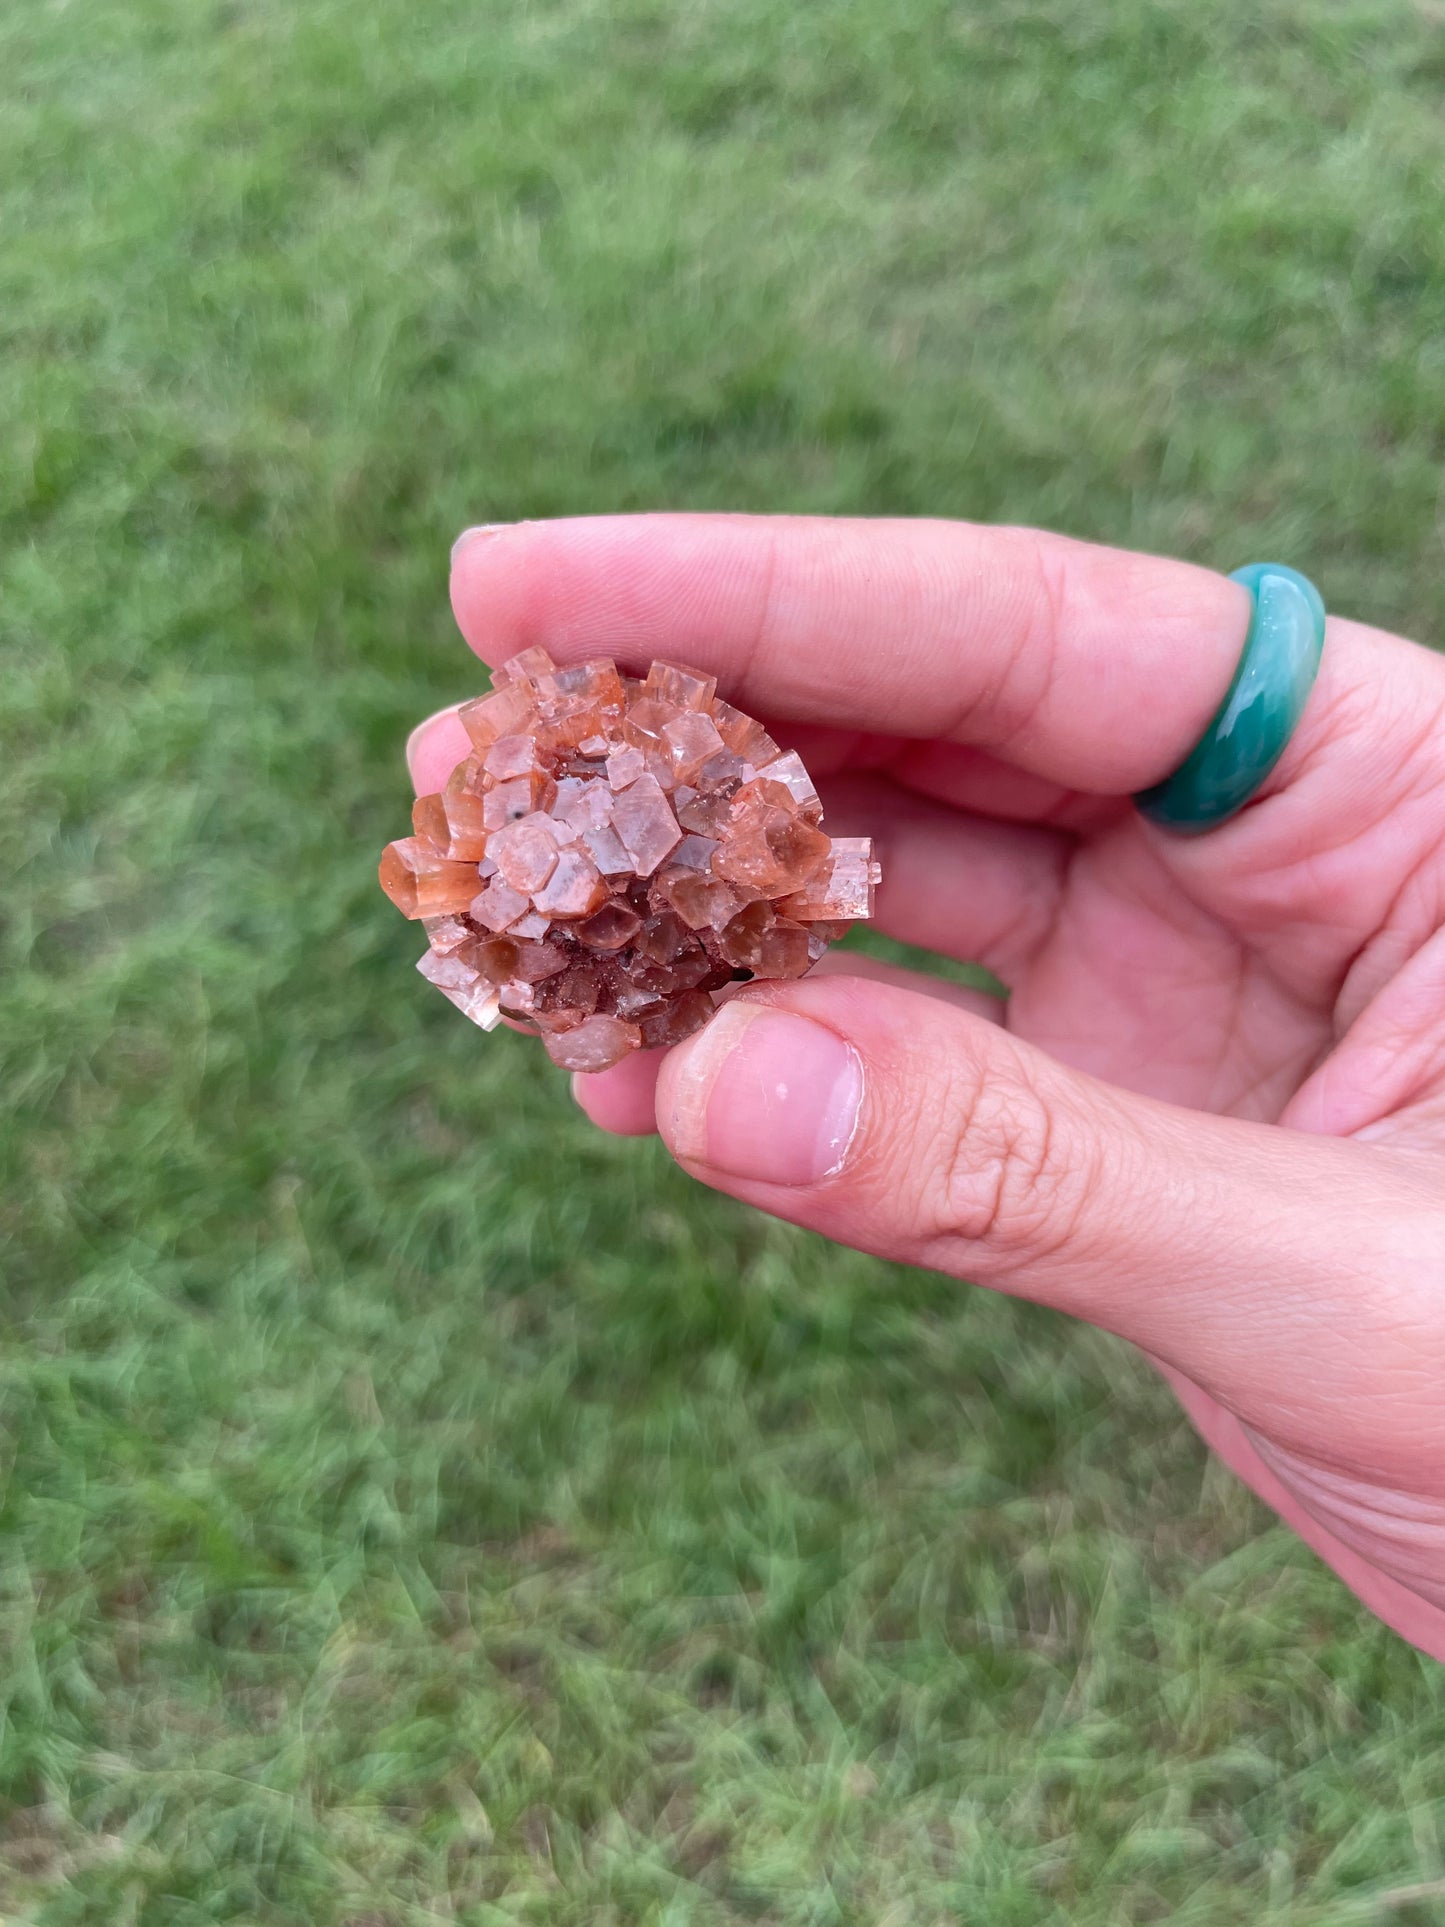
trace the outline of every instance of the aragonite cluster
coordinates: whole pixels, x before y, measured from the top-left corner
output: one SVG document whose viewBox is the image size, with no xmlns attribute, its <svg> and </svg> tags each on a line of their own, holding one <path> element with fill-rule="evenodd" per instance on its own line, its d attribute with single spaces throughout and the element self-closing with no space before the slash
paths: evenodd
<svg viewBox="0 0 1445 1927">
<path fill-rule="evenodd" d="M 635 1050 L 675 1044 L 708 1021 L 713 993 L 736 980 L 800 978 L 854 920 L 869 917 L 879 873 L 868 838 L 828 838 L 816 792 L 797 753 L 784 754 L 759 723 L 715 696 L 715 678 L 656 661 L 643 681 L 624 676 L 608 658 L 558 668 L 544 650 L 531 647 L 497 670 L 491 692 L 458 712 L 474 748 L 440 793 L 420 797 L 413 811 L 414 835 L 388 845 L 380 865 L 381 887 L 406 916 L 423 921 L 430 944 L 419 971 L 484 1030 L 504 1016 L 541 1035 L 554 1062 L 568 1069 L 599 1072 Z"/>
</svg>

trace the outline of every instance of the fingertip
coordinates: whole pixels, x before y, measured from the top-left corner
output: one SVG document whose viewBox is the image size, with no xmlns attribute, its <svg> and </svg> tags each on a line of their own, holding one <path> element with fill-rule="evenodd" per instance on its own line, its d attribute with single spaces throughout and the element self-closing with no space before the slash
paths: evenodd
<svg viewBox="0 0 1445 1927">
<path fill-rule="evenodd" d="M 441 789 L 452 772 L 471 752 L 470 741 L 453 705 L 428 717 L 409 734 L 405 749 L 406 761 L 417 795 L 426 795 Z"/>
<path fill-rule="evenodd" d="M 590 1121 L 609 1134 L 621 1136 L 643 1136 L 656 1134 L 656 1090 L 663 1057 L 663 1051 L 641 1052 L 600 1073 L 573 1073 L 571 1094 Z"/>
<path fill-rule="evenodd" d="M 551 640 L 543 636 L 550 573 L 545 556 L 551 529 L 570 524 L 522 523 L 483 525 L 463 531 L 452 548 L 448 592 L 457 625 L 471 650 L 492 668 L 534 640 Z"/>
<path fill-rule="evenodd" d="M 746 535 L 749 519 L 712 514 L 638 514 L 563 517 L 472 531 L 457 551 L 449 580 L 453 612 L 467 644 L 492 667 L 529 645 L 540 644 L 563 662 L 606 653 L 625 668 L 642 671 L 653 656 L 666 647 L 700 666 L 725 672 L 739 625 L 738 601 L 746 608 L 764 578 L 765 564 Z"/>
</svg>

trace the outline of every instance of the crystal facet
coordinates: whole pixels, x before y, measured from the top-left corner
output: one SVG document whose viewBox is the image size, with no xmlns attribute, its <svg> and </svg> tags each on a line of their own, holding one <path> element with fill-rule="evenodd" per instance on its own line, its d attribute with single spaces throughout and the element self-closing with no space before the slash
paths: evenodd
<svg viewBox="0 0 1445 1927">
<path fill-rule="evenodd" d="M 506 1017 L 543 1037 L 552 1061 L 573 1071 L 600 1072 L 632 1052 L 675 1044 L 708 1021 L 715 992 L 738 979 L 801 977 L 856 918 L 869 916 L 879 873 L 868 838 L 828 838 L 817 793 L 797 752 L 783 752 L 761 724 L 716 697 L 714 679 L 677 664 L 655 662 L 642 682 L 623 675 L 605 658 L 559 667 L 533 646 L 496 670 L 493 691 L 458 712 L 475 749 L 438 794 L 417 799 L 412 835 L 388 846 L 381 861 L 381 886 L 407 917 L 423 920 L 430 944 L 419 971 L 483 1029 Z"/>
</svg>

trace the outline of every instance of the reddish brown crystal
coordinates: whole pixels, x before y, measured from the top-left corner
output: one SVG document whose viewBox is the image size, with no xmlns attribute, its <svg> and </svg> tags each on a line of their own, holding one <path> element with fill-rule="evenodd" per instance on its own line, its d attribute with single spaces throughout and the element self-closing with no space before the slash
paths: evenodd
<svg viewBox="0 0 1445 1927">
<path fill-rule="evenodd" d="M 513 926 L 530 908 L 530 899 L 498 877 L 493 878 L 474 898 L 469 906 L 469 916 L 476 924 L 493 931 L 500 932 Z"/>
<path fill-rule="evenodd" d="M 542 1035 L 553 1061 L 570 1070 L 598 1072 L 635 1050 L 673 1045 L 708 1021 L 715 992 L 736 979 L 801 977 L 855 918 L 869 916 L 879 872 L 868 839 L 828 839 L 816 790 L 796 752 L 783 753 L 759 723 L 716 698 L 714 679 L 677 664 L 655 662 L 643 682 L 623 678 L 606 658 L 559 668 L 536 646 L 501 665 L 492 692 L 459 712 L 475 749 L 438 794 L 417 799 L 411 836 L 387 847 L 380 869 L 382 886 L 406 916 L 424 920 L 430 946 L 418 969 L 474 1021 L 489 1029 L 503 1016 Z"/>
<path fill-rule="evenodd" d="M 483 827 L 487 834 L 539 812 L 549 811 L 555 799 L 557 786 L 539 768 L 496 783 L 483 798 Z"/>
<path fill-rule="evenodd" d="M 418 971 L 446 995 L 465 1015 L 484 1029 L 492 1029 L 500 1019 L 500 1002 L 497 988 L 471 965 L 454 955 L 443 955 L 429 949 L 417 965 Z"/>
<path fill-rule="evenodd" d="M 545 1036 L 547 1050 L 554 1063 L 571 1071 L 594 1072 L 608 1068 L 641 1045 L 641 1033 L 635 1025 L 610 1015 L 589 1015 L 580 1026 Z"/>
<path fill-rule="evenodd" d="M 489 841 L 488 852 L 504 882 L 524 895 L 532 897 L 545 886 L 557 865 L 559 844 L 554 819 L 538 813 L 508 823 L 498 828 Z"/>
<path fill-rule="evenodd" d="M 575 934 L 579 943 L 590 949 L 598 951 L 617 951 L 635 939 L 642 928 L 642 919 L 634 908 L 625 902 L 610 898 L 596 913 L 577 926 Z"/>
<path fill-rule="evenodd" d="M 782 913 L 801 922 L 846 921 L 871 915 L 873 889 L 881 879 L 881 870 L 871 854 L 871 840 L 867 838 L 834 838 L 826 861 L 800 892 L 784 897 L 778 907 Z"/>
<path fill-rule="evenodd" d="M 475 891 L 477 872 L 474 864 L 449 861 L 436 855 L 429 844 L 416 836 L 391 843 L 384 852 L 379 871 L 381 886 L 408 918 L 422 918 L 466 910 Z"/>
<path fill-rule="evenodd" d="M 555 868 L 545 885 L 534 893 L 533 900 L 536 910 L 553 918 L 575 920 L 587 918 L 608 900 L 608 888 L 597 869 L 585 852 L 567 848 L 557 859 Z"/>
</svg>

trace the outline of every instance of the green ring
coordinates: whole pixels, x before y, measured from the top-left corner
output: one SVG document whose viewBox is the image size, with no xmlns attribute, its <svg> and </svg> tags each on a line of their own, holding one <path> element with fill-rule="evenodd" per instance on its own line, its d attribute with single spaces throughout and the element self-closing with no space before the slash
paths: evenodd
<svg viewBox="0 0 1445 1927">
<path fill-rule="evenodd" d="M 1172 775 L 1135 796 L 1136 807 L 1153 822 L 1178 834 L 1198 834 L 1221 824 L 1249 802 L 1277 764 L 1300 719 L 1317 674 L 1324 640 L 1325 608 L 1317 589 L 1304 575 L 1282 564 L 1254 563 L 1234 571 L 1229 578 L 1249 588 L 1255 605 L 1242 654 L 1228 691 L 1197 745 Z"/>
</svg>

